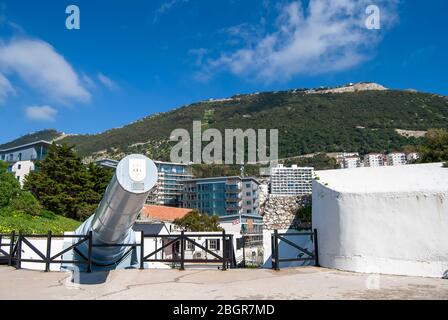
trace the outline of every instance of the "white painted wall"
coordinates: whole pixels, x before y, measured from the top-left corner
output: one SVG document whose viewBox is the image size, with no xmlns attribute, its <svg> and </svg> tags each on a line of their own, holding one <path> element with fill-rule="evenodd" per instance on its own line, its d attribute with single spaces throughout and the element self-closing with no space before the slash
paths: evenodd
<svg viewBox="0 0 448 320">
<path fill-rule="evenodd" d="M 19 181 L 21 185 L 22 187 L 23 185 L 26 177 L 29 173 L 35 169 L 35 167 L 34 162 L 30 161 L 17 161 L 12 167 L 12 172 L 14 173 L 15 177 L 19 177 Z"/>
<path fill-rule="evenodd" d="M 357 272 L 432 277 L 441 277 L 448 268 L 448 169 L 442 168 L 441 164 L 372 168 L 363 168 L 353 171 L 349 170 L 318 172 L 320 180 L 313 183 L 313 228 L 317 228 L 318 233 L 320 266 Z"/>
</svg>

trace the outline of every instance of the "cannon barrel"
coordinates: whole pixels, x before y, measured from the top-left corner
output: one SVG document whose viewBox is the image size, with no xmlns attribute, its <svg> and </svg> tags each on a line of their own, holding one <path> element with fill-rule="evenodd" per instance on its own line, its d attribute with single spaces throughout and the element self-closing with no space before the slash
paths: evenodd
<svg viewBox="0 0 448 320">
<path fill-rule="evenodd" d="M 95 213 L 76 230 L 76 234 L 84 235 L 92 231 L 93 244 L 98 246 L 94 246 L 92 250 L 92 260 L 95 265 L 100 266 L 117 266 L 130 250 L 129 245 L 136 244 L 135 235 L 132 227 L 145 203 L 150 192 L 156 184 L 158 175 L 157 168 L 153 161 L 142 155 L 130 155 L 121 160 L 117 166 L 116 171 Z M 87 255 L 88 246 L 85 243 L 77 249 L 83 256 Z M 113 246 L 100 246 L 102 245 L 115 245 Z M 136 264 L 135 260 L 130 264 Z"/>
</svg>

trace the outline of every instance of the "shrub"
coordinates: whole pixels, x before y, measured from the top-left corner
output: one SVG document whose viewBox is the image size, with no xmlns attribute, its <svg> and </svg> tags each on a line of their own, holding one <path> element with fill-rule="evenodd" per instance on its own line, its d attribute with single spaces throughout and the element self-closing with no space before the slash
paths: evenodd
<svg viewBox="0 0 448 320">
<path fill-rule="evenodd" d="M 36 216 L 40 215 L 42 208 L 40 204 L 37 200 L 31 193 L 26 191 L 21 191 L 18 196 L 13 199 L 10 204 L 11 209 L 15 211 L 18 211 L 26 213 L 32 215 L 32 216 Z"/>
</svg>

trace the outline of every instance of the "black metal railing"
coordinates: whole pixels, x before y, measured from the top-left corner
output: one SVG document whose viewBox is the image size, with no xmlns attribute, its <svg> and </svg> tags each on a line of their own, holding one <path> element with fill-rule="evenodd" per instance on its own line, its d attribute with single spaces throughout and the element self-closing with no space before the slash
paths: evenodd
<svg viewBox="0 0 448 320">
<path fill-rule="evenodd" d="M 191 234 L 193 233 L 186 234 L 182 231 L 180 234 L 174 235 L 149 235 L 141 234 L 140 248 L 140 269 L 144 269 L 144 262 L 165 262 L 179 265 L 180 270 L 185 270 L 185 263 L 218 263 L 223 264 L 221 268 L 224 272 L 227 268 L 236 266 L 234 259 L 233 250 L 233 236 L 226 234 L 224 230 L 221 234 L 207 234 L 203 233 Z M 205 253 L 211 255 L 214 259 L 190 258 L 186 258 L 187 243 L 190 243 L 193 247 L 201 249 Z M 144 239 L 148 238 L 161 239 L 165 241 L 160 248 L 155 247 L 155 250 L 145 255 L 144 252 Z M 196 241 L 196 238 L 201 238 L 216 239 L 222 241 L 219 249 L 215 248 L 215 250 L 207 246 L 204 246 Z M 164 250 L 170 247 L 174 248 L 170 257 L 163 256 Z M 162 257 L 158 258 L 157 255 L 160 251 Z M 223 255 L 220 255 L 215 251 L 221 251 Z"/>
<path fill-rule="evenodd" d="M 87 264 L 87 272 L 91 272 L 93 263 L 92 258 L 92 250 L 96 247 L 130 247 L 129 252 L 125 256 L 139 247 L 140 261 L 140 269 L 144 269 L 144 262 L 158 262 L 173 263 L 173 265 L 178 265 L 180 270 L 185 270 L 185 263 L 220 263 L 222 270 L 236 267 L 233 244 L 233 235 L 226 234 L 224 230 L 221 234 L 213 234 L 199 233 L 195 234 L 182 232 L 180 234 L 168 235 L 149 235 L 141 233 L 140 243 L 130 244 L 94 244 L 92 240 L 92 231 L 85 235 L 54 235 L 50 232 L 42 235 L 29 235 L 19 232 L 18 236 L 14 231 L 10 234 L 0 234 L 0 262 L 5 261 L 10 266 L 14 266 L 18 269 L 22 269 L 22 262 L 39 263 L 45 263 L 45 272 L 50 272 L 50 264 L 57 263 Z M 186 243 L 190 243 L 207 254 L 211 255 L 214 259 L 190 258 L 186 258 L 186 254 L 187 248 Z M 56 238 L 61 239 L 79 239 L 68 247 L 54 254 L 51 254 L 52 242 Z M 168 240 L 159 248 L 145 255 L 145 239 L 149 238 L 158 239 Z M 204 246 L 196 241 L 196 238 L 218 239 L 221 241 L 218 250 Z M 47 240 L 45 253 L 40 251 L 31 241 L 34 238 L 43 238 Z M 22 258 L 23 246 L 27 246 L 37 257 L 32 259 Z M 77 252 L 79 259 L 75 260 L 64 260 L 60 257 L 72 250 Z M 82 255 L 76 248 L 87 241 L 88 251 L 86 256 Z M 179 247 L 179 250 L 173 250 L 171 257 L 164 254 L 164 250 L 170 246 Z M 9 238 L 9 243 L 3 243 L 4 238 Z M 156 256 L 161 251 L 161 258 Z M 221 256 L 216 252 L 222 252 Z M 113 263 L 119 263 L 118 260 Z"/>
<path fill-rule="evenodd" d="M 272 269 L 276 270 L 280 270 L 280 262 L 296 262 L 313 261 L 315 262 L 315 266 L 319 266 L 318 246 L 317 229 L 315 229 L 311 232 L 289 233 L 278 233 L 278 230 L 274 230 L 274 232 L 271 237 L 271 253 Z M 290 240 L 286 238 L 288 236 L 312 236 L 312 240 L 314 247 L 314 251 L 311 251 L 298 245 Z M 287 245 L 296 249 L 300 252 L 300 256 L 293 258 L 280 258 L 280 254 L 279 243 L 281 241 Z"/>
<path fill-rule="evenodd" d="M 0 248 L 7 246 L 9 247 L 9 252 L 0 249 L 0 251 L 8 260 L 9 267 L 14 265 L 17 269 L 21 269 L 22 262 L 39 263 L 44 263 L 46 272 L 50 271 L 50 265 L 53 263 L 66 263 L 87 264 L 87 271 L 90 272 L 92 267 L 91 254 L 91 250 L 93 246 L 92 241 L 92 235 L 90 231 L 87 235 L 53 235 L 51 231 L 46 234 L 40 234 L 26 235 L 19 232 L 18 236 L 14 231 L 10 234 L 0 234 Z M 79 260 L 66 260 L 58 259 L 68 252 L 74 249 L 86 241 L 88 242 L 88 249 L 89 253 L 87 259 L 81 256 Z M 52 255 L 51 252 L 51 246 L 53 238 L 63 238 L 80 239 L 68 247 Z M 31 241 L 34 238 L 46 238 L 46 249 L 45 253 L 40 251 Z M 37 255 L 38 258 L 31 259 L 23 258 L 22 255 L 24 245 Z M 3 238 L 9 237 L 9 244 L 3 244 Z"/>
</svg>

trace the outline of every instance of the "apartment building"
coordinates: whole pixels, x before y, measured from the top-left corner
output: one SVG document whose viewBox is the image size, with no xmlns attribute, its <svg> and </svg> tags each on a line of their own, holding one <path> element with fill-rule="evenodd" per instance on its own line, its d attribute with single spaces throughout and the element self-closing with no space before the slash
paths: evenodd
<svg viewBox="0 0 448 320">
<path fill-rule="evenodd" d="M 364 159 L 364 166 L 367 167 L 379 167 L 387 165 L 387 156 L 383 155 L 385 154 L 377 153 L 369 153 L 371 154 L 367 154 Z"/>
<path fill-rule="evenodd" d="M 41 140 L 35 142 L 21 145 L 1 150 L 0 151 L 0 160 L 7 162 L 9 166 L 8 169 L 9 172 L 13 173 L 22 186 L 25 180 L 26 175 L 28 175 L 31 171 L 35 170 L 35 161 L 42 160 L 46 155 L 51 142 Z"/>
<path fill-rule="evenodd" d="M 260 184 L 255 178 L 243 178 L 236 176 L 231 177 L 220 177 L 185 180 L 182 197 L 182 204 L 184 208 L 198 209 L 200 211 L 211 215 L 228 216 L 244 214 L 258 215 L 259 211 L 258 190 Z"/>
<path fill-rule="evenodd" d="M 339 165 L 341 169 L 347 169 L 358 168 L 362 166 L 361 157 L 360 159 L 359 153 L 351 152 L 353 153 L 343 153 L 339 154 L 336 156 L 336 160 Z"/>
<path fill-rule="evenodd" d="M 271 168 L 271 173 L 270 182 L 271 186 L 270 193 L 274 195 L 283 196 L 296 196 L 307 195 L 312 193 L 312 183 L 314 171 L 314 168 L 308 167 L 298 167 L 296 164 L 290 167 L 286 167 L 280 164 L 277 167 Z"/>
<path fill-rule="evenodd" d="M 181 206 L 180 200 L 183 189 L 183 182 L 186 180 L 192 179 L 193 175 L 192 174 L 191 166 L 184 164 L 156 161 L 154 162 L 158 170 L 158 178 L 157 185 L 151 193 L 147 200 L 147 204 L 164 206 L 179 207 Z M 118 161 L 107 159 L 96 160 L 95 163 L 101 166 L 109 168 L 116 168 Z"/>
<path fill-rule="evenodd" d="M 405 153 L 399 152 L 394 152 L 387 155 L 387 165 L 390 166 L 396 166 L 403 165 L 407 164 L 407 158 Z"/>
<path fill-rule="evenodd" d="M 158 170 L 158 181 L 154 191 L 150 195 L 147 201 L 148 204 L 168 206 L 181 207 L 181 197 L 183 190 L 183 182 L 193 178 L 191 166 L 184 164 L 154 161 Z"/>
</svg>

